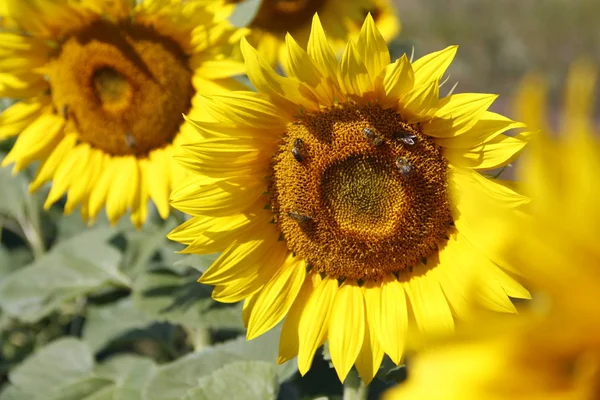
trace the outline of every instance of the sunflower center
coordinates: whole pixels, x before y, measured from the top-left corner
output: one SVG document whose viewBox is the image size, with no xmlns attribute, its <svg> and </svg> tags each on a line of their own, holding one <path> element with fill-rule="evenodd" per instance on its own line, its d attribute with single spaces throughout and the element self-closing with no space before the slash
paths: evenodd
<svg viewBox="0 0 600 400">
<path fill-rule="evenodd" d="M 181 115 L 189 110 L 194 90 L 191 83 L 192 73 L 188 66 L 188 57 L 175 41 L 144 25 L 123 23 L 117 24 L 106 21 L 97 21 L 72 36 L 63 43 L 55 57 L 49 74 L 53 101 L 56 108 L 68 121 L 73 131 L 78 133 L 80 140 L 111 155 L 127 155 L 146 156 L 151 150 L 163 147 L 171 142 L 178 132 L 182 119 Z"/>
<path fill-rule="evenodd" d="M 272 177 L 270 182 L 271 206 L 281 231 L 291 251 L 304 258 L 319 272 L 339 279 L 376 280 L 389 273 L 400 273 L 427 259 L 447 238 L 453 227 L 446 182 L 447 166 L 439 147 L 416 126 L 405 123 L 400 115 L 392 110 L 373 105 L 346 104 L 304 115 L 289 124 L 278 153 L 274 156 Z"/>
<path fill-rule="evenodd" d="M 342 232 L 349 235 L 358 235 L 372 239 L 393 235 L 396 223 L 395 216 L 402 211 L 402 186 L 397 184 L 397 178 L 394 173 L 393 166 L 378 158 L 353 155 L 345 159 L 335 163 L 329 167 L 323 172 L 321 184 L 322 192 L 322 203 Z M 378 227 L 377 231 L 372 230 L 374 225 Z"/>
<path fill-rule="evenodd" d="M 96 91 L 96 95 L 100 100 L 104 106 L 110 107 L 111 104 L 116 105 L 127 102 L 131 94 L 131 86 L 126 78 L 117 71 L 111 68 L 100 68 L 94 72 L 93 79 Z"/>
<path fill-rule="evenodd" d="M 281 32 L 286 32 L 292 30 L 297 27 L 305 25 L 313 16 L 317 12 L 321 9 L 326 0 L 263 0 L 259 9 L 254 19 L 249 27 L 258 28 L 270 31 Z"/>
</svg>

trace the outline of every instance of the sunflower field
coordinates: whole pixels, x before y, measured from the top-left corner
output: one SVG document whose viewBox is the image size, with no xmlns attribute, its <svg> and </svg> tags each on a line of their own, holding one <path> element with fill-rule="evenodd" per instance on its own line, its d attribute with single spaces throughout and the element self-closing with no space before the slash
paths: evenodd
<svg viewBox="0 0 600 400">
<path fill-rule="evenodd" d="M 600 400 L 600 135 L 600 2 L 594 0 L 185 0 L 0 0 L 0 400 L 521 400 Z"/>
</svg>

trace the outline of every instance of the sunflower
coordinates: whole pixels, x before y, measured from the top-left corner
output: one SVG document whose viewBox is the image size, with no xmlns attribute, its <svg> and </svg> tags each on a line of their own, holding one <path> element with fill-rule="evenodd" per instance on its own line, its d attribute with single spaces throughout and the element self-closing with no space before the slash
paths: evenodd
<svg viewBox="0 0 600 400">
<path fill-rule="evenodd" d="M 411 361 L 409 380 L 387 392 L 381 400 L 440 400 L 503 400 L 507 399 L 524 400 L 584 400 L 599 399 L 598 381 L 600 370 L 600 359 L 597 353 L 581 349 L 578 342 L 572 340 L 565 349 L 565 339 L 576 339 L 575 336 L 559 337 L 556 328 L 561 321 L 542 326 L 521 321 L 516 325 L 515 320 L 495 325 L 502 334 L 494 334 L 457 341 L 427 350 Z M 569 351 L 562 352 L 556 349 Z"/>
<path fill-rule="evenodd" d="M 545 109 L 546 89 L 543 80 L 536 76 L 526 78 L 516 108 L 527 124 L 543 131 L 532 142 L 528 156 L 521 165 L 519 173 L 523 186 L 535 205 L 528 216 L 500 215 L 505 227 L 497 231 L 496 244 L 504 249 L 506 256 L 513 259 L 536 292 L 542 295 L 542 307 L 534 307 L 539 301 L 534 297 L 532 311 L 510 321 L 492 320 L 485 324 L 497 328 L 482 332 L 478 326 L 471 326 L 468 340 L 454 341 L 420 354 L 413 361 L 408 382 L 389 392 L 384 400 L 419 399 L 477 400 L 482 399 L 597 399 L 600 395 L 600 308 L 597 299 L 600 288 L 600 253 L 596 242 L 600 232 L 600 185 L 596 175 L 600 168 L 600 142 L 593 126 L 593 97 L 597 71 L 589 63 L 583 61 L 573 64 L 568 78 L 560 132 L 552 132 Z M 492 225 L 499 226 L 497 222 L 489 221 Z"/>
<path fill-rule="evenodd" d="M 310 33 L 312 16 L 318 12 L 323 24 L 329 35 L 330 43 L 336 51 L 341 51 L 349 38 L 354 38 L 360 30 L 362 22 L 367 14 L 371 13 L 376 22 L 378 28 L 387 41 L 392 40 L 400 32 L 400 23 L 389 0 L 263 0 L 258 9 L 247 26 L 250 30 L 248 40 L 268 62 L 272 66 L 283 60 L 287 53 L 285 45 L 285 36 L 288 31 L 303 47 L 306 43 Z M 229 14 L 234 10 L 236 5 L 242 4 L 246 0 L 224 0 L 225 9 L 229 8 Z"/>
<path fill-rule="evenodd" d="M 6 0 L 1 9 L 8 27 L 0 33 L 0 97 L 10 97 L 22 100 L 0 114 L 0 139 L 18 136 L 15 144 L 2 165 L 15 164 L 15 173 L 36 159 L 41 163 L 30 189 L 35 190 L 49 180 L 53 183 L 45 204 L 46 209 L 68 192 L 65 210 L 68 214 L 80 204 L 83 218 L 92 221 L 105 204 L 109 220 L 114 223 L 130 208 L 132 221 L 139 227 L 146 220 L 148 198 L 152 199 L 163 219 L 169 215 L 168 197 L 171 189 L 183 176 L 182 168 L 171 159 L 172 151 L 197 133 L 182 117 L 182 113 L 198 115 L 197 104 L 201 95 L 240 88 L 230 76 L 243 72 L 243 63 L 228 61 L 222 54 L 229 50 L 232 33 L 226 24 L 214 24 L 215 16 L 198 3 L 179 4 L 168 0 L 146 1 L 135 6 L 133 1 L 88 0 L 84 1 L 40 0 L 30 1 Z"/>
<path fill-rule="evenodd" d="M 502 133 L 523 125 L 486 110 L 497 96 L 486 94 L 456 94 L 439 99 L 439 81 L 455 55 L 456 46 L 432 53 L 412 63 L 405 55 L 391 63 L 386 43 L 369 14 L 356 41 L 349 41 L 339 63 L 336 59 L 318 17 L 314 17 L 307 52 L 289 34 L 286 39 L 288 77 L 279 76 L 250 44 L 242 39 L 241 46 L 249 77 L 259 92 L 234 92 L 204 101 L 208 112 L 221 117 L 220 122 L 193 121 L 205 140 L 184 147 L 180 162 L 191 170 L 190 179 L 172 194 L 172 206 L 194 216 L 171 233 L 169 238 L 187 244 L 186 253 L 223 253 L 199 280 L 215 286 L 212 298 L 224 302 L 244 301 L 244 316 L 249 340 L 272 328 L 287 315 L 281 335 L 279 363 L 297 356 L 301 374 L 309 369 L 316 350 L 328 339 L 331 359 L 342 381 L 354 363 L 364 381 L 372 380 L 385 353 L 397 364 L 402 360 L 407 332 L 414 329 L 431 334 L 452 331 L 455 317 L 469 318 L 464 298 L 472 265 L 485 277 L 480 288 L 486 305 L 498 311 L 516 311 L 508 296 L 526 298 L 530 295 L 506 270 L 512 268 L 500 258 L 477 249 L 485 244 L 486 232 L 473 229 L 481 214 L 499 208 L 519 208 L 528 200 L 501 182 L 484 177 L 478 172 L 503 166 L 519 153 L 527 141 Z M 471 193 L 481 192 L 497 201 L 484 210 L 469 201 Z"/>
</svg>

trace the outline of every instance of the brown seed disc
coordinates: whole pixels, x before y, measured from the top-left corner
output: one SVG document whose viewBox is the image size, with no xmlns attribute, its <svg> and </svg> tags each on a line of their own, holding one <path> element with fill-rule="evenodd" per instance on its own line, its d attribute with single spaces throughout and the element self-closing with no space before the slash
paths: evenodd
<svg viewBox="0 0 600 400">
<path fill-rule="evenodd" d="M 315 13 L 319 11 L 327 0 L 263 0 L 259 9 L 254 19 L 250 24 L 250 28 L 258 28 L 268 31 L 285 33 L 299 27 L 309 24 Z"/>
<path fill-rule="evenodd" d="M 80 140 L 111 155 L 135 154 L 142 157 L 152 150 L 169 144 L 178 132 L 182 119 L 181 114 L 189 111 L 194 90 L 191 83 L 192 73 L 188 66 L 188 58 L 175 41 L 146 26 L 126 23 L 117 24 L 106 21 L 98 21 L 86 27 L 69 38 L 62 44 L 51 65 L 50 80 L 53 101 L 56 107 L 80 135 Z"/>
<path fill-rule="evenodd" d="M 447 190 L 447 164 L 438 146 L 415 126 L 405 123 L 400 115 L 391 109 L 383 109 L 376 105 L 361 105 L 347 104 L 307 114 L 290 123 L 277 153 L 273 159 L 273 171 L 270 183 L 271 206 L 289 249 L 308 261 L 318 272 L 340 279 L 376 280 L 390 273 L 398 273 L 408 269 L 430 256 L 447 238 L 453 224 Z"/>
</svg>

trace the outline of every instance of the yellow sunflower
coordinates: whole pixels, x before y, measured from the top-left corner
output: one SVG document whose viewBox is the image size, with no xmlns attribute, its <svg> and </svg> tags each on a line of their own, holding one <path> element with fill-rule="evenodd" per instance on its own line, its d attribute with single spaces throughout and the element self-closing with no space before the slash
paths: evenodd
<svg viewBox="0 0 600 400">
<path fill-rule="evenodd" d="M 183 175 L 183 170 L 171 157 L 174 149 L 197 133 L 182 117 L 182 113 L 198 115 L 197 105 L 201 95 L 240 88 L 230 76 L 243 72 L 243 64 L 225 59 L 232 33 L 227 25 L 214 23 L 215 17 L 199 3 L 190 2 L 183 5 L 169 0 L 136 2 L 125 0 L 34 0 L 30 1 L 4 0 L 1 10 L 11 25 L 0 33 L 0 97 L 10 97 L 22 100 L 0 114 L 0 139 L 18 136 L 15 144 L 2 165 L 14 163 L 16 172 L 35 160 L 41 161 L 37 175 L 30 188 L 34 191 L 47 181 L 54 181 L 44 207 L 50 206 L 68 192 L 65 212 L 70 212 L 80 203 L 84 219 L 93 220 L 105 204 L 109 220 L 113 223 L 129 209 L 135 225 L 140 227 L 146 219 L 148 198 L 152 199 L 163 219 L 169 214 L 168 198 L 171 190 Z"/>
<path fill-rule="evenodd" d="M 285 45 L 285 35 L 289 32 L 302 46 L 306 45 L 310 33 L 311 21 L 314 14 L 318 13 L 324 27 L 327 31 L 330 42 L 336 52 L 341 51 L 349 38 L 355 38 L 366 15 L 371 13 L 379 30 L 387 41 L 392 40 L 400 32 L 400 22 L 395 13 L 390 0 L 262 0 L 257 12 L 247 26 L 250 30 L 248 40 L 267 61 L 271 66 L 283 60 L 287 53 Z M 247 0 L 223 0 L 226 9 L 231 13 L 237 5 L 244 3 Z"/>
<path fill-rule="evenodd" d="M 482 333 L 479 327 L 473 327 L 468 340 L 454 342 L 425 352 L 412 360 L 408 382 L 389 392 L 384 400 L 421 399 L 475 400 L 488 399 L 561 400 L 598 399 L 600 394 L 600 306 L 597 299 L 600 288 L 600 251 L 596 242 L 600 234 L 600 183 L 596 175 L 600 168 L 600 141 L 593 125 L 593 100 L 597 71 L 587 62 L 579 62 L 572 67 L 567 84 L 560 132 L 551 132 L 544 105 L 546 90 L 543 81 L 537 77 L 527 78 L 516 106 L 526 123 L 543 131 L 532 143 L 528 156 L 519 171 L 523 186 L 532 199 L 531 215 L 501 215 L 505 229 L 497 230 L 496 245 L 505 249 L 506 256 L 513 259 L 536 292 L 543 296 L 541 301 L 534 298 L 532 312 L 512 321 L 487 321 L 496 328 Z M 501 226 L 492 220 L 489 224 Z"/>
<path fill-rule="evenodd" d="M 407 331 L 444 332 L 453 330 L 454 317 L 469 318 L 464 296 L 469 286 L 470 266 L 474 264 L 484 277 L 481 289 L 486 305 L 498 311 L 515 312 L 509 296 L 526 298 L 530 294 L 504 270 L 510 267 L 499 256 L 478 251 L 488 232 L 472 229 L 482 212 L 494 212 L 492 205 L 484 210 L 468 201 L 472 193 L 486 192 L 498 208 L 518 208 L 528 200 L 503 183 L 485 177 L 478 172 L 503 166 L 524 148 L 525 141 L 502 133 L 523 125 L 486 110 L 497 96 L 486 94 L 456 94 L 439 99 L 439 82 L 457 51 L 453 46 L 411 62 L 404 56 L 391 63 L 386 43 L 369 15 L 356 41 L 349 42 L 339 63 L 327 41 L 319 18 L 315 16 L 306 52 L 289 34 L 286 38 L 288 78 L 277 75 L 262 56 L 243 39 L 241 45 L 249 77 L 259 92 L 237 92 L 215 96 L 204 102 L 208 112 L 220 116 L 220 122 L 193 121 L 206 140 L 186 147 L 180 161 L 193 172 L 188 182 L 172 194 L 172 205 L 194 217 L 173 231 L 170 238 L 188 245 L 186 253 L 223 253 L 199 280 L 215 286 L 212 297 L 221 302 L 243 301 L 249 340 L 272 328 L 287 315 L 280 340 L 280 363 L 297 356 L 301 374 L 307 373 L 316 350 L 328 339 L 331 359 L 342 381 L 354 363 L 365 382 L 373 378 L 385 353 L 398 364 L 403 356 Z"/>
</svg>

